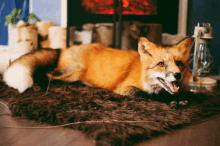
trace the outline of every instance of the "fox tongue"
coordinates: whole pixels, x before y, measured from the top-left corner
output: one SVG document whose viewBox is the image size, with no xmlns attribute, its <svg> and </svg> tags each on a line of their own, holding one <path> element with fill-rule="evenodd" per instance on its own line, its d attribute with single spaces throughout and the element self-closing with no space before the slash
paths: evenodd
<svg viewBox="0 0 220 146">
<path fill-rule="evenodd" d="M 166 82 L 168 86 L 172 92 L 177 93 L 179 89 L 175 83 Z"/>
<path fill-rule="evenodd" d="M 162 87 L 170 93 L 173 94 L 178 92 L 179 90 L 179 88 L 175 82 L 169 82 L 161 78 L 158 78 L 158 79 L 162 85 Z"/>
</svg>

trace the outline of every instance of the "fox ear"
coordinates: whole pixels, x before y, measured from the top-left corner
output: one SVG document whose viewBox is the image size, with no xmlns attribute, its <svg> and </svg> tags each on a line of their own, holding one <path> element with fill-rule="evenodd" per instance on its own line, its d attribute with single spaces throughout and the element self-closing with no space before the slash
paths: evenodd
<svg viewBox="0 0 220 146">
<path fill-rule="evenodd" d="M 187 37 L 187 38 L 178 43 L 176 46 L 179 52 L 183 53 L 182 54 L 187 56 L 188 58 L 190 53 L 191 47 L 191 42 L 192 38 L 191 37 Z"/>
<path fill-rule="evenodd" d="M 145 37 L 141 37 L 140 39 L 139 37 L 138 47 L 138 51 L 141 57 L 144 55 L 148 55 L 151 56 L 153 55 L 153 49 L 156 48 L 157 48 L 155 44 L 151 42 L 146 38 Z"/>
</svg>

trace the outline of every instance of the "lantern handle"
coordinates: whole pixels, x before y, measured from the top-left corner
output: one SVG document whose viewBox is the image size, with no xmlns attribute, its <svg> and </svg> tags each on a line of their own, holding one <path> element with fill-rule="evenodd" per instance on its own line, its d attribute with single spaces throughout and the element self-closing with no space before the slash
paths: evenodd
<svg viewBox="0 0 220 146">
<path fill-rule="evenodd" d="M 195 48 L 194 52 L 194 56 L 193 59 L 194 57 L 193 64 L 193 73 L 192 71 L 193 76 L 193 80 L 194 82 L 197 81 L 197 76 L 198 64 L 198 60 L 199 46 L 200 39 L 202 34 L 202 30 L 199 30 L 196 37 Z"/>
</svg>

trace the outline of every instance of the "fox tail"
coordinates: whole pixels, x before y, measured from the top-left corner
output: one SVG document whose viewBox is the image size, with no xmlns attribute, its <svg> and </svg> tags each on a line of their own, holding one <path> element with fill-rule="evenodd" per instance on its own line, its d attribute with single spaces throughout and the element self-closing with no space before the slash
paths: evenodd
<svg viewBox="0 0 220 146">
<path fill-rule="evenodd" d="M 4 73 L 3 76 L 3 80 L 7 85 L 16 89 L 21 93 L 23 92 L 31 86 L 32 88 L 35 77 L 39 82 L 46 79 L 46 72 L 53 70 L 56 68 L 59 60 L 61 50 L 59 49 L 41 49 L 43 50 L 38 50 L 28 54 L 24 55 L 18 59 L 13 62 Z M 43 74 L 45 75 L 43 77 L 42 73 Z"/>
</svg>

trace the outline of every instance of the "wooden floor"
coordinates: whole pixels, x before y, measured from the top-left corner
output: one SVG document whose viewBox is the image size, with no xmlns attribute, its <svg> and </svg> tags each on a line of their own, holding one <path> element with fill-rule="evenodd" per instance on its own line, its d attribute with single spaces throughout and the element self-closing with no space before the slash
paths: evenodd
<svg viewBox="0 0 220 146">
<path fill-rule="evenodd" d="M 186 127 L 183 129 L 175 131 L 167 135 L 164 135 L 148 141 L 138 145 L 139 146 L 220 146 L 220 118 L 219 118 L 212 120 L 199 124 L 188 127 Z"/>
<path fill-rule="evenodd" d="M 61 128 L 41 129 L 30 129 L 14 128 L 10 128 L 0 127 L 0 146 L 94 146 L 96 142 L 92 139 L 88 139 L 80 132 L 72 129 L 59 127 Z M 183 128 L 183 129 L 172 132 L 172 133 L 155 138 L 152 139 L 137 145 L 138 146 L 220 146 L 220 117 L 215 119 L 207 121 L 203 123 L 198 124 Z M 33 121 L 25 119 L 19 118 L 11 117 L 11 115 L 4 115 L 0 117 L 0 126 L 5 125 L 3 126 L 26 127 L 45 127 L 50 125 L 38 124 Z M 0 114 L 5 113 L 8 109 L 1 104 L 0 105 Z"/>
<path fill-rule="evenodd" d="M 80 132 L 69 128 L 65 128 L 61 127 L 60 128 L 40 129 L 32 129 L 12 128 L 8 128 L 0 127 L 0 146 L 94 146 L 95 142 L 91 139 L 86 139 L 83 133 Z M 2 115 L 4 116 L 0 116 L 0 126 L 4 125 L 4 126 L 25 127 L 42 127 L 51 126 L 49 125 L 41 124 L 37 124 L 36 122 L 29 120 L 21 118 L 12 117 L 11 115 Z M 7 108 L 0 104 L 0 114 L 6 113 L 7 109 Z"/>
</svg>

